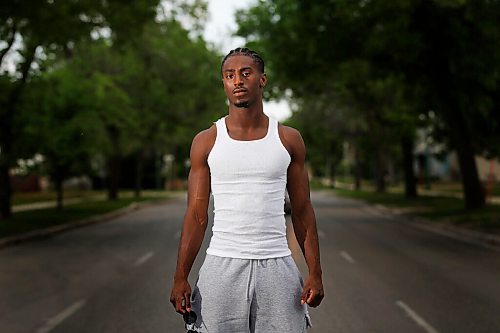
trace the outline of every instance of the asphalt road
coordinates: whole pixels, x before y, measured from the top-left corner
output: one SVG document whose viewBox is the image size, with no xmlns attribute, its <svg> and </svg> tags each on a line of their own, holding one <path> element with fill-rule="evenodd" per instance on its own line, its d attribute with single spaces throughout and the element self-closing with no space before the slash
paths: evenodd
<svg viewBox="0 0 500 333">
<path fill-rule="evenodd" d="M 466 333 L 500 332 L 500 253 L 412 227 L 398 217 L 383 214 L 370 206 L 320 193 L 313 193 L 313 201 L 318 222 L 326 297 L 320 308 L 311 309 L 313 328 L 310 332 L 339 332 Z M 183 332 L 182 318 L 173 311 L 168 299 L 176 258 L 176 252 L 186 200 L 178 199 L 164 205 L 145 208 L 108 222 L 71 231 L 48 239 L 26 243 L 0 250 L 0 333 L 37 332 L 74 333 Z M 290 245 L 301 270 L 307 271 L 292 238 Z M 190 279 L 193 283 L 204 254 L 205 244 L 196 263 Z"/>
</svg>

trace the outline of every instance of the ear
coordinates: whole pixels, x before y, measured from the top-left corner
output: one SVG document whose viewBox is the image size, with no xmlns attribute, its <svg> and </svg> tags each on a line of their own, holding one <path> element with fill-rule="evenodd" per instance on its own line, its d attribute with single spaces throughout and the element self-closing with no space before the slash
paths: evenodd
<svg viewBox="0 0 500 333">
<path fill-rule="evenodd" d="M 263 73 L 261 76 L 260 80 L 259 85 L 261 88 L 265 87 L 265 86 L 267 82 L 267 77 L 266 73 Z"/>
</svg>

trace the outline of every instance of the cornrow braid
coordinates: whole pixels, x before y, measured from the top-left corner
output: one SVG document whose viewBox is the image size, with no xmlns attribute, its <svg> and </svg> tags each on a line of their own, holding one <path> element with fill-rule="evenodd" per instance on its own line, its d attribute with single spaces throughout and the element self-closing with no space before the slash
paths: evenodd
<svg viewBox="0 0 500 333">
<path fill-rule="evenodd" d="M 264 74 L 264 61 L 260 55 L 256 52 L 248 48 L 244 47 L 243 48 L 239 47 L 238 48 L 231 50 L 224 58 L 221 64 L 221 71 L 223 66 L 227 59 L 233 56 L 240 55 L 244 55 L 252 58 L 257 65 L 262 74 L 263 72 Z"/>
</svg>

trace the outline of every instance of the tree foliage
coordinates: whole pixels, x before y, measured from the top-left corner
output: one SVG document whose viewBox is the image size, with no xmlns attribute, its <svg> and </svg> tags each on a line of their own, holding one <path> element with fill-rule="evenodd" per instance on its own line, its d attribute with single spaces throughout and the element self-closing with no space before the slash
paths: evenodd
<svg viewBox="0 0 500 333">
<path fill-rule="evenodd" d="M 275 91 L 292 90 L 294 98 L 313 99 L 328 95 L 336 106 L 336 113 L 349 108 L 351 119 L 361 118 L 370 125 L 365 134 L 371 137 L 374 145 L 380 149 L 401 141 L 407 151 L 410 146 L 421 114 L 433 109 L 438 116 L 438 123 L 443 124 L 446 140 L 458 153 L 467 208 L 475 208 L 485 204 L 474 161 L 475 153 L 498 157 L 498 110 L 500 30 L 498 26 L 500 10 L 498 1 L 466 1 L 411 0 L 394 2 L 337 0 L 329 1 L 294 1 L 274 0 L 259 3 L 247 11 L 240 11 L 238 19 L 239 34 L 261 50 L 267 58 L 272 75 L 278 87 Z"/>
<path fill-rule="evenodd" d="M 10 217 L 10 195 L 9 170 L 20 157 L 41 153 L 45 158 L 45 169 L 56 183 L 78 173 L 89 172 L 87 165 L 105 164 L 110 198 L 117 197 L 119 176 L 123 158 L 129 156 L 160 155 L 179 150 L 186 151 L 195 132 L 210 123 L 224 108 L 224 99 L 219 88 L 219 55 L 209 49 L 200 37 L 207 6 L 205 1 L 197 0 L 176 0 L 166 1 L 144 0 L 125 3 L 121 0 L 101 1 L 53 1 L 47 0 L 28 5 L 22 1 L 9 1 L 0 5 L 0 53 L 3 72 L 0 77 L 0 189 L 1 217 Z M 189 31 L 182 24 L 186 24 L 193 30 Z"/>
</svg>

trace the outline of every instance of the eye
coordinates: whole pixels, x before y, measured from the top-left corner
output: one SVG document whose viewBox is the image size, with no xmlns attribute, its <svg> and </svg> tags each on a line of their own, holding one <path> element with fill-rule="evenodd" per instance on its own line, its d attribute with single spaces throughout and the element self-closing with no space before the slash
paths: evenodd
<svg viewBox="0 0 500 333">
<path fill-rule="evenodd" d="M 234 74 L 230 73 L 227 73 L 225 77 L 226 79 L 230 80 L 234 78 Z"/>
<path fill-rule="evenodd" d="M 244 77 L 249 77 L 251 73 L 249 72 L 243 72 L 242 75 Z"/>
</svg>

